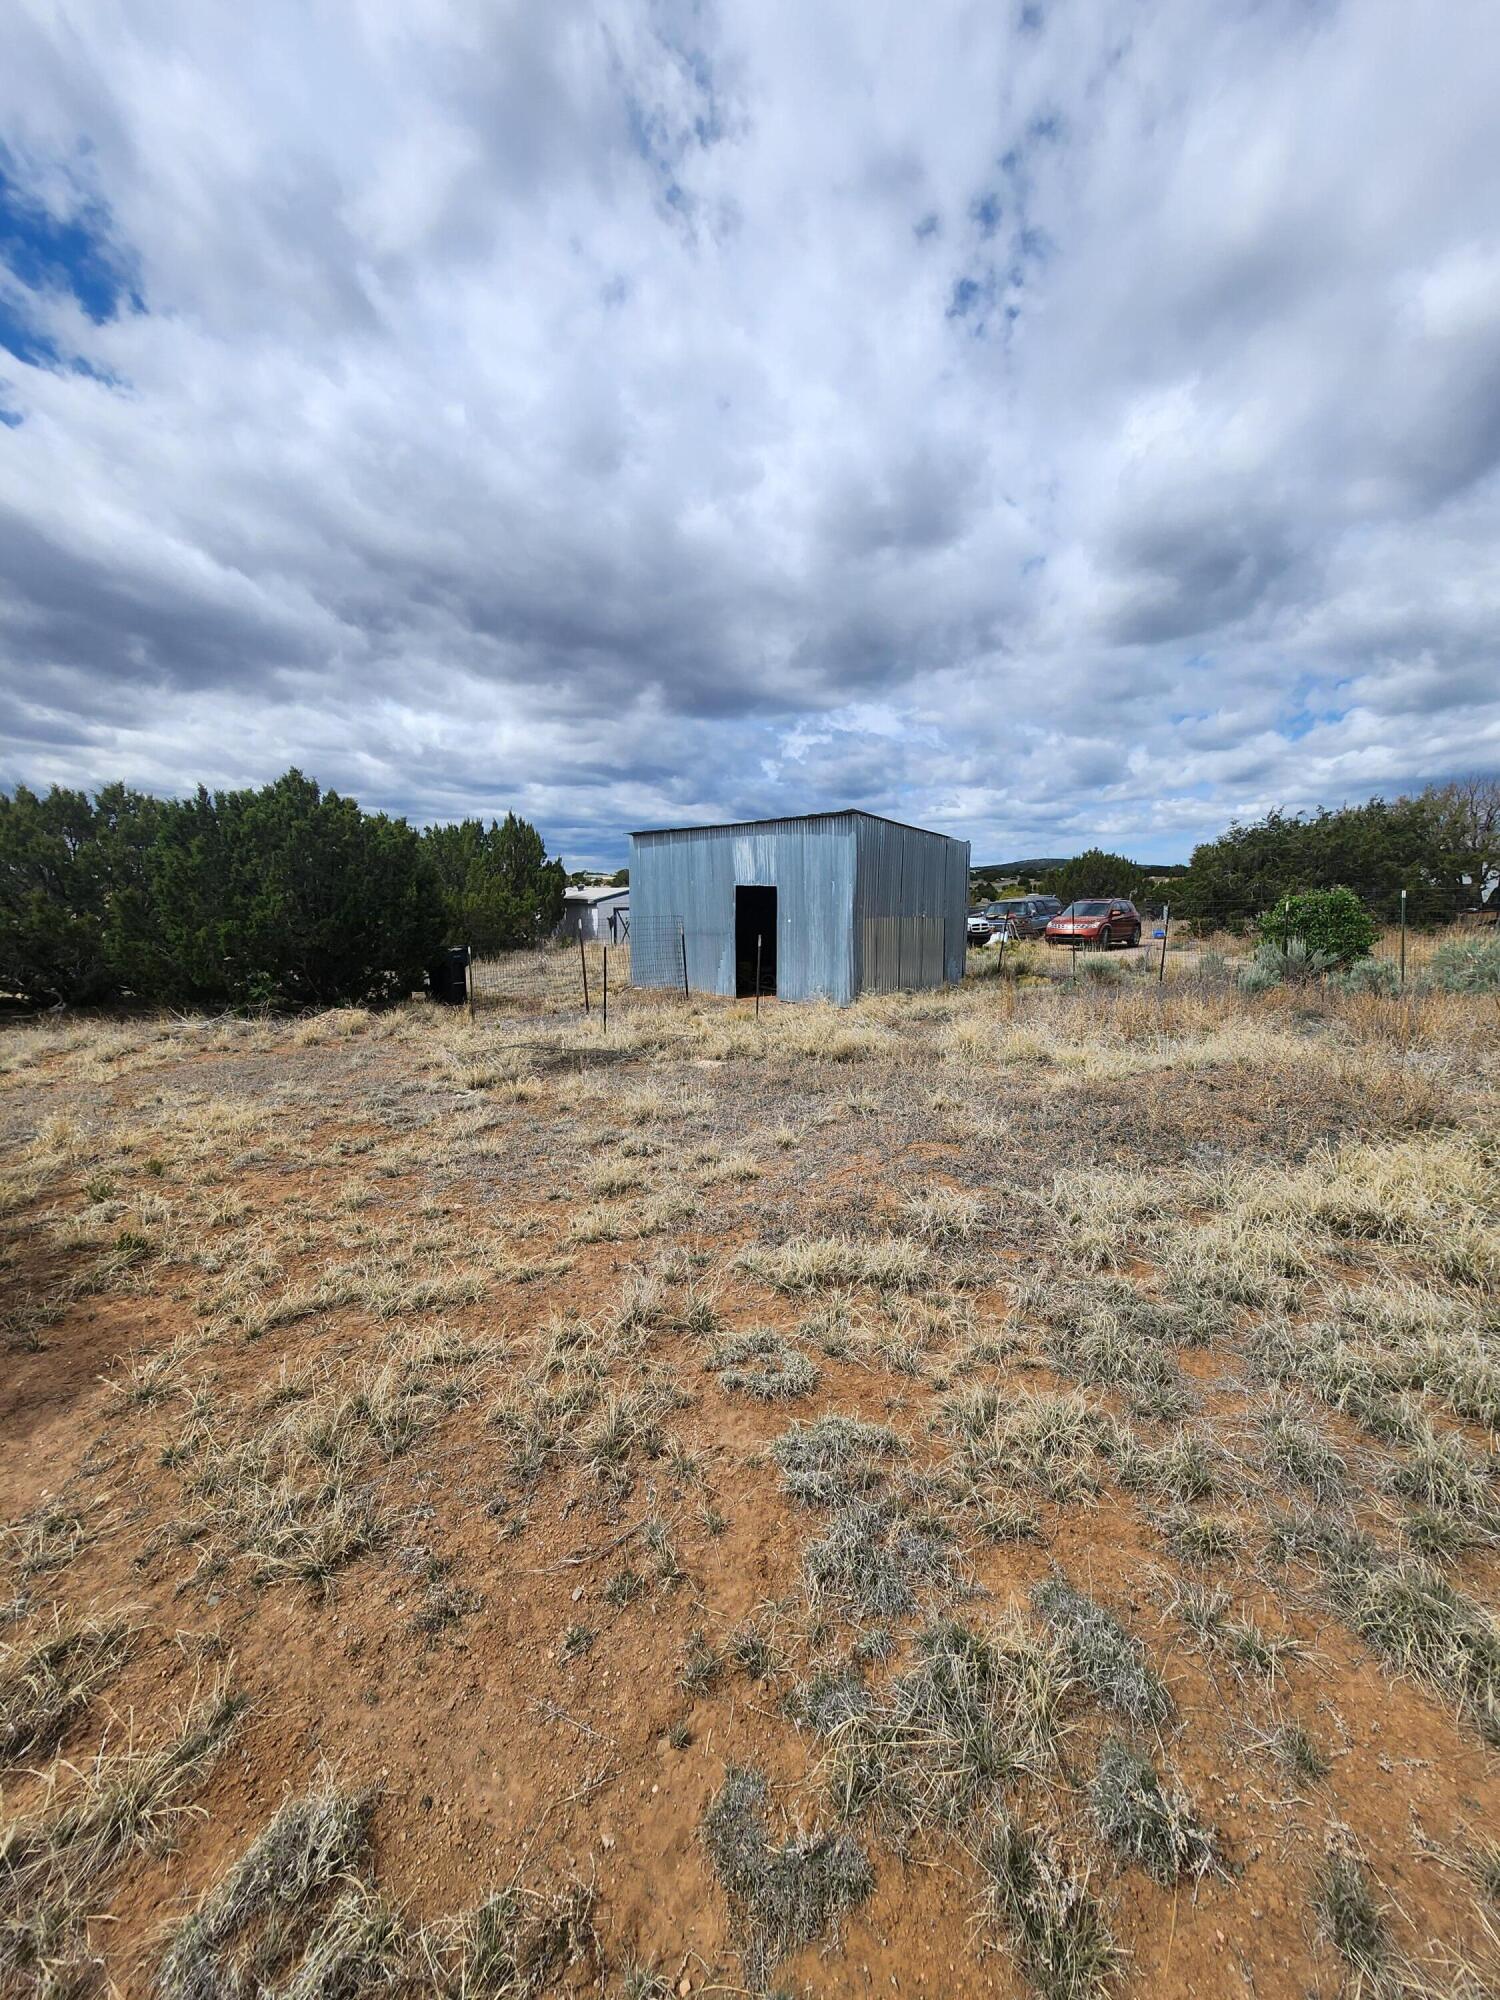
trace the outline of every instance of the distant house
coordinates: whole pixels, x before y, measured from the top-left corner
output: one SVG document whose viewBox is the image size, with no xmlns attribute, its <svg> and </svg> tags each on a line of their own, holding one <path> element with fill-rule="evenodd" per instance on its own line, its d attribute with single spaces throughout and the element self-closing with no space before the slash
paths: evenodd
<svg viewBox="0 0 1500 2000">
<path fill-rule="evenodd" d="M 564 896 L 563 913 L 557 934 L 563 937 L 615 943 L 624 941 L 629 932 L 629 888 L 614 886 L 569 887 Z"/>
</svg>

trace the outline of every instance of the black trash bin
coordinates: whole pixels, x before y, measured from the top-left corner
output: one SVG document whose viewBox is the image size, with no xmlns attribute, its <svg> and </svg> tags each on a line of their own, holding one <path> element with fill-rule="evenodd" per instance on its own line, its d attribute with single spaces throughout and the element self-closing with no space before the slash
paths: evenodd
<svg viewBox="0 0 1500 2000">
<path fill-rule="evenodd" d="M 448 948 L 429 967 L 429 988 L 431 996 L 435 1001 L 450 1005 L 463 1005 L 467 998 L 467 968 L 471 957 L 468 946 Z"/>
</svg>

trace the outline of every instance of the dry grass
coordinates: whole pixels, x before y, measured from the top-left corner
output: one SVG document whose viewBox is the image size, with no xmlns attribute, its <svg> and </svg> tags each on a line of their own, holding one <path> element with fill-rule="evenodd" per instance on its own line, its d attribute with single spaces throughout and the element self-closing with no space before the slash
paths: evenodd
<svg viewBox="0 0 1500 2000">
<path fill-rule="evenodd" d="M 1219 1926 L 1260 1991 L 1345 1981 L 1369 1993 L 1487 1977 L 1490 1777 L 1475 1740 L 1498 1740 L 1500 1047 L 1473 996 L 1244 993 L 1204 952 L 1171 952 L 1166 983 L 1021 950 L 953 993 L 879 997 L 848 1011 L 612 994 L 610 1030 L 526 982 L 469 1021 L 417 1008 L 271 1021 L 28 1024 L 0 1038 L 0 1336 L 17 1400 L 0 1584 L 0 1753 L 8 1757 L 0 1987 L 157 1989 L 166 2000 L 676 1991 L 849 1984 L 977 1991 L 974 1952 L 994 1944 L 1047 1996 L 1145 1988 L 1132 1966 L 1210 1965 Z M 160 1692 L 216 1630 L 239 1636 L 267 1719 L 320 1690 L 321 1743 L 257 1721 L 202 1785 L 234 1717 L 173 1718 Z M 145 1925 L 154 1846 L 196 1837 L 204 1829 L 170 1936 Z M 1399 1781 L 1452 1865 L 1412 1873 L 1375 1808 Z M 1332 1810 L 1360 1829 L 1307 1866 Z M 978 1927 L 954 1915 L 953 1881 L 978 1890 Z M 590 1853 L 608 1923 L 571 1865 Z M 865 1906 L 877 1870 L 900 1890 Z"/>
<path fill-rule="evenodd" d="M 125 1660 L 130 1634 L 125 1619 L 76 1618 L 55 1607 L 50 1623 L 24 1638 L 0 1645 L 0 1762 L 49 1754 L 73 1720 L 86 1710 L 96 1692 L 108 1683 Z"/>
<path fill-rule="evenodd" d="M 152 1744 L 129 1737 L 119 1749 L 103 1744 L 88 1762 L 76 1768 L 53 1764 L 41 1803 L 0 1827 L 0 1977 L 36 1981 L 60 1992 L 87 1982 L 93 1957 L 83 1930 L 100 1888 L 132 1853 L 169 1848 L 188 1812 L 198 1783 L 220 1755 L 245 1710 L 245 1696 L 231 1693 L 227 1676 L 201 1694 L 175 1718 L 168 1735 Z"/>
<path fill-rule="evenodd" d="M 869 1894 L 875 1880 L 864 1850 L 852 1837 L 842 1832 L 794 1833 L 785 1843 L 774 1844 L 764 1828 L 769 1795 L 764 1775 L 752 1769 L 731 1769 L 703 1820 L 702 1837 L 709 1861 L 728 1898 L 739 1938 L 746 1978 L 754 1991 L 764 1989 L 770 1971 L 791 1952 L 832 1929 Z"/>
</svg>

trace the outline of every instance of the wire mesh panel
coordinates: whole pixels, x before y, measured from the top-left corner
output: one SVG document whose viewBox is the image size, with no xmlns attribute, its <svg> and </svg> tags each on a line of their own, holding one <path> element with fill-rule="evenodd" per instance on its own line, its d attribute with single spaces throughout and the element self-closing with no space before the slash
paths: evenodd
<svg viewBox="0 0 1500 2000">
<path fill-rule="evenodd" d="M 683 991 L 683 925 L 675 918 L 638 920 L 615 941 L 606 935 L 598 939 L 550 939 L 538 947 L 524 948 L 473 961 L 470 970 L 470 987 L 475 1008 L 539 1014 L 591 1013 L 602 1009 L 607 965 L 609 1009 L 628 1006 L 631 986 Z"/>
<path fill-rule="evenodd" d="M 473 961 L 470 969 L 471 991 L 475 1008 L 487 1007 L 539 1013 L 584 1011 L 586 983 L 590 994 L 602 980 L 604 944 L 574 939 L 563 941 L 549 941 L 539 947 L 518 949 Z"/>
<path fill-rule="evenodd" d="M 680 916 L 652 916 L 636 913 L 628 942 L 628 952 L 621 955 L 618 971 L 615 952 L 611 952 L 610 979 L 612 990 L 630 983 L 642 988 L 674 988 L 681 991 L 685 985 L 684 962 L 684 926 Z"/>
</svg>

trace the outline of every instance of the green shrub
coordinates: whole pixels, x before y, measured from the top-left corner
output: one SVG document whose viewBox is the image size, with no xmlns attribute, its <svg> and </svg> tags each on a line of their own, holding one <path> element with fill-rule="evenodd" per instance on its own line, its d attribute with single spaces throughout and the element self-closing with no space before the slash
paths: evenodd
<svg viewBox="0 0 1500 2000">
<path fill-rule="evenodd" d="M 1369 956 L 1379 931 L 1377 925 L 1354 892 L 1344 887 L 1288 895 L 1260 917 L 1259 928 L 1263 941 L 1284 948 L 1292 940 L 1300 938 L 1311 954 L 1324 954 L 1330 963 L 1345 965 Z"/>
<path fill-rule="evenodd" d="M 1418 984 L 1422 989 L 1453 993 L 1500 994 L 1500 936 L 1486 940 L 1452 941 L 1440 946 L 1421 975 Z"/>
<path fill-rule="evenodd" d="M 437 877 L 422 837 L 403 820 L 371 813 L 293 771 L 257 790 L 197 794 L 187 800 L 157 800 L 110 785 L 94 796 L 55 789 L 43 799 L 22 788 L 0 802 L 0 993 L 32 1002 L 311 1006 L 390 1000 L 418 986 L 435 951 L 449 940 Z"/>
<path fill-rule="evenodd" d="M 160 998 L 236 1004 L 306 1007 L 391 1000 L 421 984 L 427 964 L 446 940 L 436 880 L 418 834 L 405 821 L 371 813 L 293 770 L 260 790 L 198 794 L 168 811 L 150 854 L 153 940 L 160 952 Z"/>
<path fill-rule="evenodd" d="M 428 829 L 421 841 L 437 875 L 450 943 L 468 943 L 480 957 L 532 943 L 556 927 L 563 913 L 565 878 L 562 862 L 547 859 L 542 838 L 533 826 L 510 812 L 503 823 L 474 820 Z"/>
</svg>

